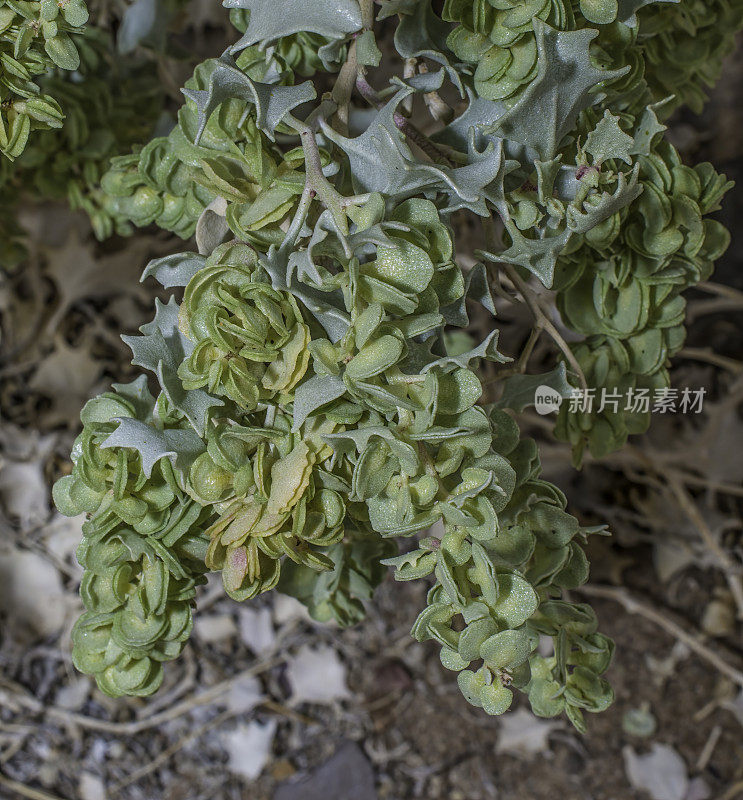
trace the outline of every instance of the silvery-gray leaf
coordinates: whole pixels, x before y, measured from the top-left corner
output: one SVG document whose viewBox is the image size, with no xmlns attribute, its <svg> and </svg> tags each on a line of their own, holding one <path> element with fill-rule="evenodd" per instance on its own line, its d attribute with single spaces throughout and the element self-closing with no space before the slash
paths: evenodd
<svg viewBox="0 0 743 800">
<path fill-rule="evenodd" d="M 287 281 L 288 265 L 288 257 L 273 246 L 267 255 L 259 255 L 261 265 L 268 275 L 274 289 L 290 291 L 318 321 L 333 342 L 339 341 L 350 327 L 350 317 L 345 310 L 342 294 L 338 291 L 334 292 L 324 292 L 301 283 L 293 276 Z"/>
<path fill-rule="evenodd" d="M 282 246 L 282 257 L 287 258 L 287 281 L 290 285 L 294 275 L 300 282 L 305 283 L 304 278 L 308 277 L 315 286 L 322 285 L 322 278 L 317 267 L 314 251 L 317 250 L 319 255 L 329 255 L 341 261 L 347 261 L 355 250 L 350 241 L 340 230 L 331 211 L 327 209 L 322 212 L 315 225 L 305 250 L 293 250 L 285 256 L 284 252 L 286 245 Z M 330 232 L 334 236 L 328 239 Z"/>
<path fill-rule="evenodd" d="M 202 212 L 196 224 L 195 237 L 198 250 L 202 254 L 207 255 L 214 251 L 225 239 L 229 231 L 229 227 L 226 219 L 227 201 L 222 197 L 216 197 Z"/>
<path fill-rule="evenodd" d="M 606 110 L 602 118 L 588 134 L 583 149 L 592 155 L 595 163 L 599 163 L 613 158 L 622 160 L 628 164 L 632 165 L 631 150 L 634 143 L 633 138 L 623 131 L 619 125 L 619 118 Z"/>
<path fill-rule="evenodd" d="M 377 20 L 381 21 L 396 14 L 413 14 L 420 0 L 384 0 L 381 4 L 381 8 L 377 16 Z"/>
<path fill-rule="evenodd" d="M 508 249 L 500 253 L 492 254 L 481 250 L 478 255 L 495 262 L 503 262 L 524 267 L 531 272 L 548 288 L 552 285 L 557 258 L 567 244 L 571 234 L 570 230 L 566 229 L 560 233 L 552 234 L 544 230 L 540 231 L 541 238 L 530 239 L 524 236 L 510 218 L 510 213 L 505 203 L 499 203 L 499 211 L 513 243 Z"/>
<path fill-rule="evenodd" d="M 451 28 L 434 13 L 430 0 L 418 0 L 412 13 L 402 13 L 394 37 L 394 43 L 398 53 L 404 58 L 426 58 L 442 65 L 446 70 L 451 80 L 457 87 L 461 96 L 464 96 L 464 88 L 459 74 L 449 60 L 446 40 Z"/>
<path fill-rule="evenodd" d="M 630 67 L 613 71 L 597 69 L 591 62 L 589 47 L 599 32 L 591 29 L 559 32 L 536 18 L 533 22 L 538 49 L 538 73 L 515 105 L 505 113 L 492 125 L 491 132 L 533 147 L 543 160 L 550 160 L 556 153 L 563 138 L 572 129 L 581 111 L 593 102 L 592 90 L 598 83 L 624 75 Z"/>
<path fill-rule="evenodd" d="M 316 33 L 333 40 L 342 39 L 362 28 L 361 11 L 357 0 L 337 0 L 331 4 L 323 0 L 304 0 L 300 2 L 293 0 L 224 0 L 223 5 L 228 8 L 238 8 L 250 11 L 250 23 L 245 33 L 231 49 L 235 53 L 259 42 L 266 44 L 279 38 L 304 31 Z"/>
<path fill-rule="evenodd" d="M 142 469 L 145 475 L 149 477 L 156 462 L 165 457 L 170 458 L 175 469 L 184 475 L 196 457 L 206 449 L 202 440 L 193 430 L 183 429 L 161 430 L 133 418 L 120 418 L 118 428 L 101 444 L 103 448 L 118 447 L 133 448 L 140 453 L 142 461 Z"/>
<path fill-rule="evenodd" d="M 204 267 L 206 260 L 204 256 L 195 253 L 187 252 L 173 254 L 160 258 L 151 260 L 146 267 L 142 274 L 141 281 L 143 281 L 148 277 L 152 276 L 165 288 L 181 287 L 186 286 L 193 276 Z"/>
<path fill-rule="evenodd" d="M 562 362 L 550 372 L 538 375 L 513 375 L 503 380 L 503 394 L 496 404 L 498 407 L 509 408 L 519 413 L 523 411 L 526 407 L 534 405 L 536 390 L 541 386 L 546 386 L 557 391 L 562 398 L 570 398 L 574 389 L 567 380 L 566 364 Z"/>
<path fill-rule="evenodd" d="M 179 307 L 172 296 L 166 306 L 156 299 L 156 315 L 153 321 L 141 327 L 142 336 L 122 336 L 122 340 L 129 346 L 133 354 L 132 363 L 154 372 L 157 376 L 163 391 L 173 406 L 185 415 L 199 436 L 204 435 L 210 408 L 223 405 L 222 401 L 215 398 L 200 389 L 186 391 L 177 373 L 179 365 L 193 351 L 193 345 L 181 332 L 178 326 L 178 317 Z"/>
<path fill-rule="evenodd" d="M 649 155 L 654 138 L 659 134 L 667 130 L 667 127 L 659 122 L 655 110 L 666 102 L 664 102 L 649 106 L 644 109 L 640 120 L 635 129 L 635 133 L 633 145 L 630 153 L 634 155 Z"/>
<path fill-rule="evenodd" d="M 372 437 L 378 437 L 386 441 L 391 450 L 399 460 L 403 469 L 407 468 L 408 474 L 416 474 L 419 459 L 414 447 L 399 439 L 394 432 L 387 428 L 380 426 L 368 426 L 368 427 L 331 434 L 327 434 L 323 438 L 335 448 L 335 442 L 352 442 L 358 453 L 366 449 Z"/>
<path fill-rule="evenodd" d="M 579 209 L 573 206 L 569 206 L 566 211 L 567 224 L 569 229 L 579 234 L 587 232 L 618 211 L 627 206 L 637 198 L 642 192 L 643 188 L 638 182 L 640 165 L 636 164 L 632 171 L 628 181 L 624 173 L 619 174 L 616 188 L 613 194 L 604 192 L 598 197 L 592 199 L 591 205 Z"/>
<path fill-rule="evenodd" d="M 253 80 L 238 68 L 230 56 L 224 55 L 216 60 L 216 65 L 209 77 L 208 88 L 202 90 L 182 89 L 183 94 L 195 103 L 198 111 L 199 125 L 195 140 L 198 144 L 211 114 L 225 101 L 232 98 L 238 98 L 255 105 L 257 126 L 273 141 L 276 127 L 288 113 L 298 106 L 315 98 L 317 93 L 310 80 L 295 86 L 285 86 L 261 83 Z"/>
<path fill-rule="evenodd" d="M 500 363 L 506 363 L 513 360 L 497 351 L 497 346 L 499 334 L 499 330 L 494 330 L 476 347 L 464 353 L 454 356 L 445 356 L 424 366 L 421 372 L 424 374 L 434 367 L 438 367 L 448 372 L 455 368 L 467 368 L 472 360 L 481 358 Z"/>
<path fill-rule="evenodd" d="M 447 211 L 467 208 L 482 216 L 489 215 L 485 201 L 493 195 L 501 196 L 496 190 L 502 183 L 505 165 L 503 155 L 502 143 L 491 141 L 482 153 L 476 149 L 474 135 L 469 142 L 469 164 L 459 167 L 451 167 L 422 160 L 415 157 L 397 123 L 397 106 L 415 91 L 411 86 L 403 86 L 380 110 L 374 120 L 360 136 L 353 138 L 343 137 L 327 125 L 323 125 L 323 134 L 347 153 L 356 192 L 378 192 L 402 199 L 427 190 L 436 191 L 449 196 L 450 202 Z"/>
<path fill-rule="evenodd" d="M 490 289 L 485 266 L 481 263 L 476 263 L 465 275 L 465 290 L 462 298 L 441 309 L 442 316 L 447 324 L 465 328 L 469 323 L 469 316 L 466 309 L 466 299 L 474 300 L 495 316 L 496 312 L 493 298 Z"/>
<path fill-rule="evenodd" d="M 138 419 L 143 420 L 150 418 L 155 404 L 155 399 L 150 392 L 147 383 L 147 379 L 146 375 L 142 374 L 133 381 L 125 384 L 119 383 L 112 384 L 112 390 L 129 401 L 135 408 L 135 414 Z"/>
<path fill-rule="evenodd" d="M 633 28 L 637 26 L 638 22 L 636 12 L 643 7 L 657 2 L 674 3 L 679 3 L 681 0 L 618 0 L 618 12 L 617 17 L 618 21 L 623 23 Z"/>
<path fill-rule="evenodd" d="M 373 31 L 367 30 L 362 33 L 356 40 L 357 50 L 357 61 L 362 66 L 379 66 L 382 57 L 382 53 L 377 46 Z"/>
<path fill-rule="evenodd" d="M 341 378 L 331 375 L 314 375 L 295 389 L 293 413 L 294 421 L 292 430 L 297 431 L 312 412 L 340 397 L 346 392 L 346 386 Z"/>
<path fill-rule="evenodd" d="M 493 138 L 493 134 L 484 135 L 483 131 L 494 126 L 497 121 L 506 111 L 504 104 L 486 99 L 475 95 L 471 89 L 467 86 L 467 92 L 469 103 L 465 111 L 440 131 L 431 136 L 432 140 L 455 148 L 462 152 L 466 151 L 471 140 L 470 131 L 475 130 L 475 142 L 478 148 L 483 148 Z"/>
</svg>

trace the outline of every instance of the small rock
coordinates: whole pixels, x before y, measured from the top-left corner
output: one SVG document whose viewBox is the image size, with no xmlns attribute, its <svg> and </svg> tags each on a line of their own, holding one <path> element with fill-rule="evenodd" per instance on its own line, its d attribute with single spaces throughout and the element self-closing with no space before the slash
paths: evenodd
<svg viewBox="0 0 743 800">
<path fill-rule="evenodd" d="M 55 699 L 55 704 L 59 707 L 67 710 L 74 711 L 80 710 L 88 698 L 91 688 L 91 680 L 87 677 L 82 676 L 77 678 L 73 678 L 69 683 L 64 685 L 56 692 Z"/>
<path fill-rule="evenodd" d="M 691 780 L 687 793 L 684 800 L 708 800 L 712 797 L 712 793 L 706 781 L 701 777 L 696 777 Z"/>
<path fill-rule="evenodd" d="M 194 626 L 195 635 L 205 644 L 213 644 L 234 637 L 237 633 L 237 627 L 231 614 L 216 614 L 207 616 L 197 617 Z"/>
<path fill-rule="evenodd" d="M 352 742 L 344 742 L 330 759 L 305 778 L 280 784 L 272 800 L 350 800 L 377 800 L 374 772 L 370 763 L 358 745 Z"/>
<path fill-rule="evenodd" d="M 301 602 L 294 598 L 276 591 L 273 596 L 273 612 L 274 620 L 277 626 L 281 626 L 296 621 L 313 621 L 307 609 Z"/>
<path fill-rule="evenodd" d="M 34 635 L 47 636 L 58 633 L 63 628 L 67 616 L 77 605 L 77 600 L 65 591 L 60 574 L 54 565 L 40 554 L 10 546 L 0 552 L 0 605 L 7 615 L 9 627 L 19 641 L 25 641 Z"/>
<path fill-rule="evenodd" d="M 276 641 L 276 633 L 273 625 L 271 611 L 267 608 L 253 608 L 241 607 L 238 612 L 238 622 L 240 636 L 244 644 L 248 646 L 254 654 L 259 655 L 271 649 Z"/>
<path fill-rule="evenodd" d="M 712 791 L 703 777 L 699 777 L 695 778 L 692 778 L 689 784 L 689 789 L 686 793 L 684 800 L 708 800 L 712 795 Z"/>
<path fill-rule="evenodd" d="M 654 800 L 685 800 L 689 787 L 689 779 L 685 762 L 674 748 L 665 744 L 652 743 L 650 752 L 639 756 L 631 747 L 627 746 L 623 749 L 626 773 L 633 787 L 645 791 Z"/>
<path fill-rule="evenodd" d="M 296 774 L 296 770 L 292 764 L 288 759 L 282 758 L 274 762 L 271 768 L 271 776 L 278 781 L 282 781 L 295 775 Z"/>
<path fill-rule="evenodd" d="M 79 786 L 79 792 L 81 800 L 106 800 L 106 793 L 105 786 L 100 777 L 88 772 L 83 772 L 80 777 Z"/>
<path fill-rule="evenodd" d="M 563 727 L 562 723 L 553 721 L 541 720 L 525 709 L 520 708 L 503 716 L 499 721 L 499 734 L 496 749 L 498 753 L 512 753 L 530 758 L 549 749 L 548 737 L 552 731 Z"/>
<path fill-rule="evenodd" d="M 225 699 L 228 709 L 237 714 L 246 713 L 252 710 L 261 703 L 264 698 L 261 684 L 257 677 L 248 674 L 234 683 L 231 688 Z"/>
<path fill-rule="evenodd" d="M 270 758 L 273 740 L 277 724 L 276 720 L 269 720 L 265 725 L 255 722 L 240 724 L 232 730 L 222 734 L 222 743 L 228 755 L 228 767 L 231 773 L 244 777 L 249 780 L 254 780 L 260 775 Z"/>
<path fill-rule="evenodd" d="M 733 633 L 735 628 L 735 607 L 729 594 L 727 597 L 720 597 L 711 601 L 705 609 L 701 622 L 703 630 L 709 635 L 715 637 L 722 637 Z"/>
<path fill-rule="evenodd" d="M 44 543 L 47 550 L 62 562 L 68 565 L 77 575 L 82 576 L 83 570 L 76 558 L 76 552 L 82 538 L 82 525 L 86 518 L 86 514 L 81 514 L 75 517 L 69 518 L 57 513 L 44 528 Z"/>
<path fill-rule="evenodd" d="M 287 660 L 287 678 L 292 689 L 290 704 L 296 705 L 306 702 L 328 704 L 351 696 L 346 683 L 346 668 L 333 648 L 325 646 L 316 647 L 304 646 L 294 656 Z"/>
</svg>

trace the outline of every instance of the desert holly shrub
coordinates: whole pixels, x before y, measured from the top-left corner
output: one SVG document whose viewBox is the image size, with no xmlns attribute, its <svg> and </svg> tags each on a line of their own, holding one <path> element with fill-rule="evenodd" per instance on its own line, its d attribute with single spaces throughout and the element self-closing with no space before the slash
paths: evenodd
<svg viewBox="0 0 743 800">
<path fill-rule="evenodd" d="M 585 541 L 604 528 L 580 526 L 559 489 L 541 477 L 537 445 L 521 435 L 509 409 L 521 411 L 542 383 L 567 398 L 574 386 L 599 389 L 667 388 L 670 360 L 684 342 L 684 290 L 707 278 L 728 243 L 727 232 L 711 218 L 729 185 L 709 164 L 686 166 L 665 136 L 667 116 L 680 102 L 699 107 L 741 20 L 740 3 L 654 2 L 650 0 L 445 0 L 356 1 L 227 0 L 239 39 L 220 56 L 196 66 L 172 131 L 145 142 L 125 105 L 115 137 L 74 132 L 32 146 L 84 164 L 87 188 L 44 174 L 90 213 L 99 235 L 154 223 L 196 243 L 198 248 L 152 261 L 143 272 L 173 292 L 138 336 L 124 337 L 143 376 L 87 403 L 70 472 L 55 485 L 55 501 L 63 514 L 87 513 L 79 552 L 85 613 L 73 631 L 74 663 L 110 695 L 151 693 L 162 679 L 162 663 L 179 655 L 190 631 L 195 590 L 207 571 L 219 572 L 227 594 L 241 603 L 275 587 L 300 599 L 318 620 L 356 623 L 388 567 L 398 581 L 423 580 L 431 587 L 411 633 L 419 641 L 434 640 L 467 701 L 493 715 L 509 709 L 514 690 L 523 691 L 540 717 L 564 713 L 582 731 L 585 713 L 605 710 L 614 695 L 604 676 L 614 650 L 591 609 L 566 595 L 589 579 Z M 550 374 L 525 377 L 527 350 L 515 361 L 499 351 L 493 294 L 517 291 L 561 350 Z M 575 456 L 607 454 L 647 427 L 649 414 L 632 410 L 573 413 L 564 404 L 555 433 L 572 444 Z M 464 269 L 453 213 L 481 220 L 485 239 L 477 263 Z M 70 91 L 70 119 L 100 119 L 109 113 Z M 562 326 L 575 334 L 569 346 L 543 309 L 548 288 L 554 295 Z M 484 335 L 473 337 L 472 314 L 491 320 Z"/>
</svg>

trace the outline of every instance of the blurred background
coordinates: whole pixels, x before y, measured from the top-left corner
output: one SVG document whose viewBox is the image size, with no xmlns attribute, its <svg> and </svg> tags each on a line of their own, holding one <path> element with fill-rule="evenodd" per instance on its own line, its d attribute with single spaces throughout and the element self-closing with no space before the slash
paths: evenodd
<svg viewBox="0 0 743 800">
<path fill-rule="evenodd" d="M 156 285 L 138 281 L 148 259 L 185 249 L 180 240 L 154 228 L 97 243 L 85 215 L 71 213 L 64 204 L 24 204 L 20 218 L 28 255 L 0 279 L 0 798 L 48 800 L 198 800 L 205 798 L 268 800 L 357 800 L 425 798 L 432 800 L 584 800 L 732 800 L 743 797 L 743 591 L 743 229 L 743 189 L 729 193 L 719 217 L 732 231 L 732 244 L 710 283 L 688 295 L 688 344 L 674 365 L 674 386 L 706 389 L 703 414 L 655 415 L 651 431 L 618 454 L 573 470 L 568 449 L 550 438 L 551 421 L 527 412 L 519 419 L 525 431 L 539 438 L 546 475 L 567 493 L 572 510 L 584 524 L 609 523 L 613 537 L 591 537 L 592 579 L 584 594 L 597 608 L 603 630 L 617 640 L 617 654 L 609 675 L 618 696 L 611 710 L 588 720 L 588 735 L 580 736 L 565 721 L 535 719 L 521 696 L 504 718 L 489 718 L 464 702 L 431 643 L 421 646 L 408 636 L 426 587 L 385 581 L 363 624 L 348 630 L 314 624 L 295 600 L 276 593 L 239 606 L 223 596 L 219 581 L 202 588 L 194 635 L 182 658 L 170 665 L 163 688 L 151 700 L 109 700 L 71 666 L 69 630 L 81 607 L 77 594 L 80 572 L 75 557 L 82 519 L 61 517 L 51 505 L 50 486 L 65 471 L 84 400 L 134 375 L 120 333 L 133 333 L 150 317 Z M 682 114 L 672 120 L 672 140 L 690 162 L 709 160 L 732 180 L 743 181 L 743 47 L 738 47 L 702 115 Z M 174 22 L 173 42 L 157 66 L 168 88 L 167 111 L 178 110 L 180 87 L 195 62 L 218 53 L 235 37 L 224 10 L 211 0 L 203 0 Z M 503 347 L 524 338 L 532 320 L 512 306 L 499 309 Z"/>
</svg>

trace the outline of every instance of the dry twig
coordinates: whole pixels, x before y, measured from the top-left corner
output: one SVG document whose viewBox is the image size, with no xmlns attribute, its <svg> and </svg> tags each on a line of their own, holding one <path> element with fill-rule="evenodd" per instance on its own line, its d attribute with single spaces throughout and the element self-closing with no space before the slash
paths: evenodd
<svg viewBox="0 0 743 800">
<path fill-rule="evenodd" d="M 0 773 L 0 786 L 4 787 L 18 795 L 31 800 L 64 800 L 60 797 L 49 793 L 45 791 L 29 787 L 17 781 L 11 780 Z"/>
<path fill-rule="evenodd" d="M 743 688 L 743 671 L 733 666 L 717 652 L 709 647 L 705 636 L 699 632 L 690 633 L 672 619 L 672 613 L 666 608 L 662 613 L 639 600 L 624 588 L 601 585 L 585 585 L 577 591 L 589 596 L 608 599 L 621 604 L 630 614 L 638 614 L 659 627 L 684 644 L 719 672 L 739 686 Z M 686 628 L 690 627 L 688 622 L 685 622 Z"/>
</svg>

